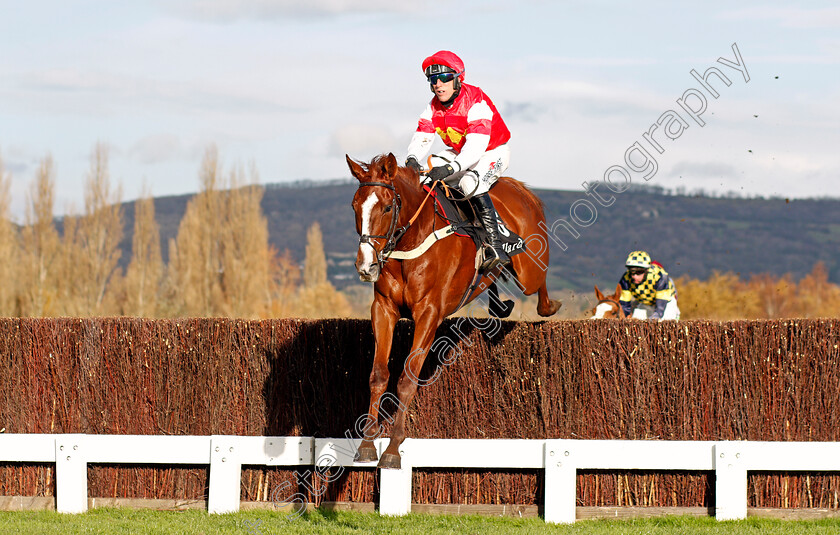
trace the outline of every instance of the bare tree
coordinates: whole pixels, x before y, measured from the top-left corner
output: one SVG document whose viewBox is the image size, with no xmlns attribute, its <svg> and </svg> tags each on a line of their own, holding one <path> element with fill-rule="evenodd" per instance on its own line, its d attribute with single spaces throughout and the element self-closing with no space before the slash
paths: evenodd
<svg viewBox="0 0 840 535">
<path fill-rule="evenodd" d="M 293 315 L 315 318 L 334 317 L 345 317 L 352 314 L 352 309 L 346 297 L 335 289 L 333 285 L 328 281 L 326 256 L 324 251 L 322 235 L 319 224 L 315 222 L 307 232 L 306 256 L 304 264 L 304 270 L 303 285 L 298 292 L 293 309 Z"/>
<path fill-rule="evenodd" d="M 0 286 L 0 316 L 17 316 L 20 312 L 17 305 L 17 294 L 19 283 L 19 266 L 20 254 L 16 231 L 11 219 L 10 209 L 11 199 L 10 193 L 11 179 L 11 174 L 6 171 L 2 157 L 0 155 L 0 259 L 0 278 L 3 282 Z"/>
<path fill-rule="evenodd" d="M 123 296 L 122 309 L 124 314 L 140 317 L 157 317 L 159 313 L 159 298 L 164 268 L 161 251 L 159 226 L 155 219 L 155 206 L 151 193 L 146 190 L 141 198 L 135 202 L 135 216 L 132 243 L 132 255 L 123 283 Z"/>
<path fill-rule="evenodd" d="M 67 291 L 61 291 L 67 300 L 66 305 L 70 314 L 83 316 L 100 315 L 117 313 L 113 306 L 106 310 L 104 303 L 109 283 L 118 269 L 118 263 L 121 253 L 119 245 L 124 233 L 121 204 L 121 187 L 112 188 L 110 178 L 107 146 L 97 142 L 91 155 L 90 169 L 85 182 L 85 207 L 83 215 L 76 221 L 65 217 L 64 258 L 67 263 L 64 272 L 71 276 L 65 279 L 68 283 Z"/>
<path fill-rule="evenodd" d="M 57 293 L 57 278 L 55 262 L 59 256 L 60 240 L 53 222 L 54 189 L 55 185 L 53 159 L 48 154 L 41 162 L 35 178 L 31 184 L 26 207 L 24 227 L 21 233 L 21 275 L 20 296 L 22 316 L 45 316 L 55 314 Z"/>
<path fill-rule="evenodd" d="M 268 223 L 262 212 L 261 203 L 265 191 L 258 184 L 257 172 L 252 168 L 250 185 L 244 185 L 244 174 L 241 169 L 235 169 L 230 173 L 229 190 L 224 196 L 224 226 L 221 240 L 222 262 L 221 280 L 225 303 L 226 315 L 251 318 L 266 317 L 269 313 L 271 299 L 274 292 L 274 282 L 271 275 L 273 260 L 273 251 L 269 244 Z"/>
</svg>

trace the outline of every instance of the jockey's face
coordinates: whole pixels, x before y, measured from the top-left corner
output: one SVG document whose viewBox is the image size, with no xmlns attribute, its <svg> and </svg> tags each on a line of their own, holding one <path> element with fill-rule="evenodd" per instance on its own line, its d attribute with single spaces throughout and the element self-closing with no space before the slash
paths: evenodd
<svg viewBox="0 0 840 535">
<path fill-rule="evenodd" d="M 455 79 L 445 82 L 439 79 L 432 84 L 432 88 L 436 96 L 440 102 L 444 103 L 450 100 L 454 94 L 455 91 L 454 87 L 455 83 Z"/>
<path fill-rule="evenodd" d="M 642 282 L 646 275 L 647 271 L 638 269 L 630 269 L 629 274 L 631 279 L 634 284 L 638 284 Z"/>
</svg>

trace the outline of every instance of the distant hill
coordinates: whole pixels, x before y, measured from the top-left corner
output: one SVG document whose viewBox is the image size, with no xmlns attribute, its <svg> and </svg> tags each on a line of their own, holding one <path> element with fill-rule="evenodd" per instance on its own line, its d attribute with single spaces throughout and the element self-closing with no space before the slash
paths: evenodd
<svg viewBox="0 0 840 535">
<path fill-rule="evenodd" d="M 797 280 L 809 272 L 817 261 L 825 263 L 831 282 L 840 282 L 840 199 L 800 200 L 725 198 L 663 194 L 654 189 L 641 188 L 614 195 L 616 201 L 609 207 L 598 206 L 597 218 L 588 226 L 574 225 L 580 237 L 575 238 L 559 224 L 555 229 L 555 236 L 567 245 L 566 251 L 552 241 L 549 286 L 552 290 L 566 289 L 589 292 L 594 284 L 612 289 L 621 274 L 627 253 L 638 248 L 646 250 L 674 276 L 686 275 L 705 280 L 714 270 L 736 272 L 743 278 L 755 273 L 792 274 Z M 321 183 L 298 183 L 290 185 L 267 185 L 262 205 L 269 224 L 270 241 L 280 251 L 288 249 L 299 262 L 303 262 L 307 229 L 316 221 L 320 223 L 329 264 L 329 277 L 339 289 L 359 282 L 353 265 L 358 241 L 350 202 L 356 190 L 356 182 L 348 179 Z M 161 240 L 165 260 L 169 239 L 175 237 L 189 196 L 155 198 L 156 218 L 161 227 Z M 544 201 L 549 225 L 561 218 L 570 221 L 569 210 L 575 201 L 586 197 L 583 192 L 534 189 L 535 193 Z M 134 202 L 123 203 L 127 234 L 123 242 L 123 264 L 130 258 Z M 581 208 L 578 215 L 589 218 L 588 210 Z"/>
</svg>

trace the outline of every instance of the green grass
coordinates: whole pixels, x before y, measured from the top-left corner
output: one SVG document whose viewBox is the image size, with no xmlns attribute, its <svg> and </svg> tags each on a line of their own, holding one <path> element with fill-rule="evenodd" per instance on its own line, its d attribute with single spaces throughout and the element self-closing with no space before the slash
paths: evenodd
<svg viewBox="0 0 840 535">
<path fill-rule="evenodd" d="M 718 522 L 712 518 L 672 517 L 623 521 L 603 520 L 580 521 L 570 526 L 545 524 L 541 518 L 518 519 L 477 516 L 410 515 L 403 517 L 383 517 L 373 513 L 327 512 L 316 511 L 294 520 L 288 520 L 284 514 L 268 511 L 251 511 L 225 515 L 210 515 L 203 511 L 166 512 L 120 508 L 98 508 L 81 515 L 66 515 L 53 512 L 0 512 L 0 533 L 51 534 L 226 534 L 248 535 L 291 534 L 415 534 L 419 535 L 442 534 L 516 534 L 547 533 L 584 535 L 651 534 L 759 534 L 763 535 L 788 534 L 831 534 L 840 532 L 840 520 L 788 521 L 753 518 L 735 522 Z"/>
</svg>

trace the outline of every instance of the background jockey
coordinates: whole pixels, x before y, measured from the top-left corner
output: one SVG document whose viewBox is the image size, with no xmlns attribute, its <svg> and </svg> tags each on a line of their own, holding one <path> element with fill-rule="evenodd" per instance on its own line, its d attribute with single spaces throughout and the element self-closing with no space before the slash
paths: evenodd
<svg viewBox="0 0 840 535">
<path fill-rule="evenodd" d="M 621 293 L 619 301 L 626 315 L 630 317 L 664 320 L 679 320 L 680 312 L 677 303 L 675 286 L 668 274 L 658 262 L 652 262 L 649 254 L 644 251 L 633 251 L 629 255 L 625 263 L 627 270 L 620 280 Z"/>
<path fill-rule="evenodd" d="M 481 268 L 486 271 L 510 260 L 501 245 L 494 207 L 488 192 L 508 166 L 510 157 L 508 142 L 510 133 L 490 98 L 478 87 L 463 83 L 465 69 L 462 61 L 454 52 L 440 51 L 423 60 L 422 67 L 435 96 L 426 107 L 420 117 L 417 129 L 408 147 L 406 165 L 419 171 L 423 168 L 419 162 L 429 153 L 436 132 L 449 148 L 432 159 L 428 179 L 445 181 L 448 185 L 457 186 L 469 200 L 488 235 L 490 247 L 485 247 L 484 261 Z"/>
</svg>

